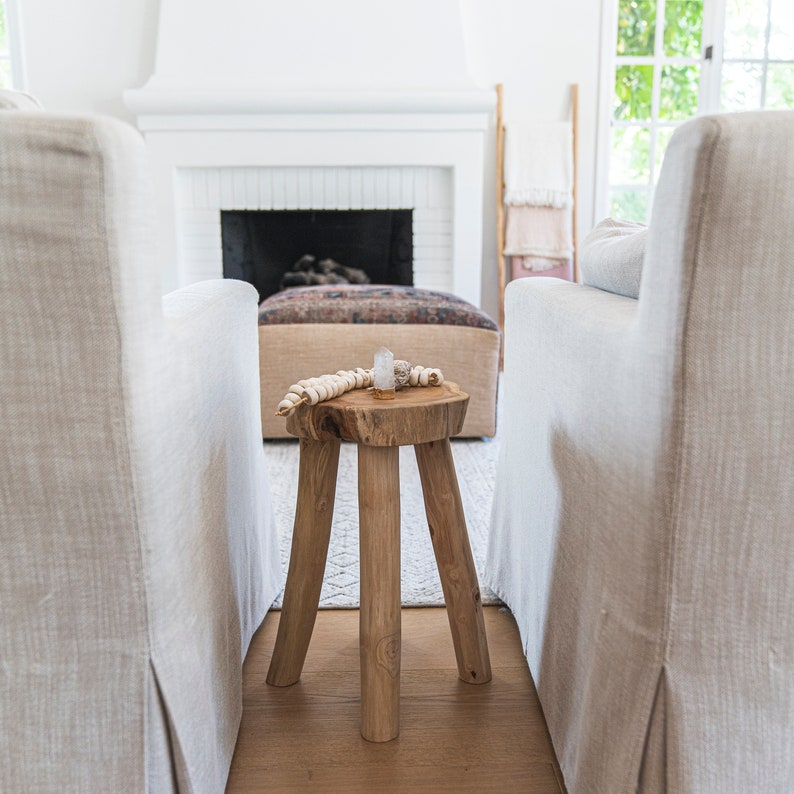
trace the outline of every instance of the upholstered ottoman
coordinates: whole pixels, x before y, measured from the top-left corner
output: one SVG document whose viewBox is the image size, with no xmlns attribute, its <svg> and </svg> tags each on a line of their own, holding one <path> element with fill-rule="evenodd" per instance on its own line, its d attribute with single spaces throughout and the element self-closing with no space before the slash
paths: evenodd
<svg viewBox="0 0 794 794">
<path fill-rule="evenodd" d="M 259 314 L 259 337 L 262 427 L 264 438 L 289 438 L 284 417 L 274 416 L 277 405 L 292 384 L 301 379 L 358 367 L 371 368 L 375 351 L 383 344 L 398 357 L 416 364 L 441 368 L 445 378 L 458 384 L 471 398 L 461 436 L 494 436 L 496 428 L 496 401 L 501 335 L 495 322 L 477 307 L 450 294 L 403 286 L 337 285 L 293 288 L 271 296 L 261 303 Z"/>
</svg>

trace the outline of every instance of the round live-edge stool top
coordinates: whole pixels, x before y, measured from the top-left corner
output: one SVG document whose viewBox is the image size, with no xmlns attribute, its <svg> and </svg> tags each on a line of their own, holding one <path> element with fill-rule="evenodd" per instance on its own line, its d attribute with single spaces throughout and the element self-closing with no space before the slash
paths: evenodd
<svg viewBox="0 0 794 794">
<path fill-rule="evenodd" d="M 291 435 L 321 441 L 340 439 L 370 446 L 396 446 L 420 444 L 447 438 L 460 432 L 464 421 L 469 397 L 455 383 L 445 382 L 441 386 L 407 387 L 396 391 L 394 400 L 376 400 L 368 390 L 352 390 L 331 400 L 311 406 L 299 406 L 287 418 L 287 430 Z"/>
</svg>

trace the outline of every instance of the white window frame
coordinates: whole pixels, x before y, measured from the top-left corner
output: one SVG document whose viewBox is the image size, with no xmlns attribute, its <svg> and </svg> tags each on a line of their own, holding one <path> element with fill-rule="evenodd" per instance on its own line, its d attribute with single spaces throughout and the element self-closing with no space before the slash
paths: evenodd
<svg viewBox="0 0 794 794">
<path fill-rule="evenodd" d="M 17 90 L 25 90 L 27 86 L 26 73 L 24 66 L 24 60 L 22 56 L 22 42 L 19 0 L 5 0 L 6 24 L 8 47 L 8 54 L 2 58 L 10 63 L 11 83 L 12 87 Z"/>
</svg>

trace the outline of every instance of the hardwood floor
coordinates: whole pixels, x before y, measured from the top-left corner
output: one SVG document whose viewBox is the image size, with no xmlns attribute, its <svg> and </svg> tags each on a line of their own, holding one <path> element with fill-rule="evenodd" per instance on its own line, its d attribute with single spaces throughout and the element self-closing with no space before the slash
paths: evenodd
<svg viewBox="0 0 794 794">
<path fill-rule="evenodd" d="M 402 609 L 401 733 L 397 739 L 380 745 L 367 742 L 359 734 L 358 610 L 320 610 L 301 680 L 291 688 L 268 687 L 265 680 L 280 613 L 271 611 L 253 640 L 244 667 L 244 713 L 226 792 L 298 792 L 310 790 L 329 792 L 523 792 L 530 794 L 561 793 L 564 788 L 535 689 L 523 656 L 515 621 L 507 610 L 487 606 L 485 616 L 494 680 L 482 686 L 460 682 L 444 608 Z"/>
</svg>

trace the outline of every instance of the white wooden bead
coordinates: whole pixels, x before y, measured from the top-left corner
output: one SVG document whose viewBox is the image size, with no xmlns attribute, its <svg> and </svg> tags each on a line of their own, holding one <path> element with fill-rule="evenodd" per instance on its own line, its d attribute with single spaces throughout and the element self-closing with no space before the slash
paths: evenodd
<svg viewBox="0 0 794 794">
<path fill-rule="evenodd" d="M 316 405 L 320 400 L 318 392 L 312 387 L 306 387 L 305 392 L 305 396 L 308 397 L 310 405 Z"/>
<path fill-rule="evenodd" d="M 317 394 L 319 401 L 326 401 L 329 397 L 328 392 L 324 385 L 319 382 L 312 387 Z"/>
</svg>

